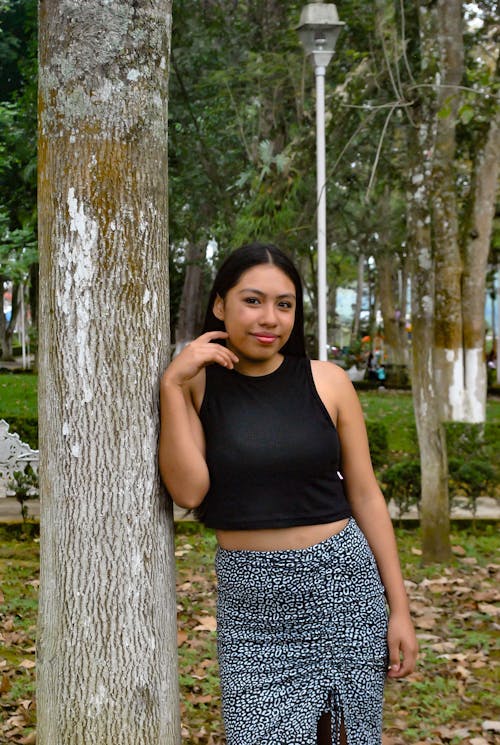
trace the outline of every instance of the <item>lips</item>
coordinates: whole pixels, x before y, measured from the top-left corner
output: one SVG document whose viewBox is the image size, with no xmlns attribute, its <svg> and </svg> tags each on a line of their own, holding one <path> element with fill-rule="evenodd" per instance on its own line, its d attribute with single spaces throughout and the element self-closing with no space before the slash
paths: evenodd
<svg viewBox="0 0 500 745">
<path fill-rule="evenodd" d="M 252 336 L 258 341 L 263 344 L 271 344 L 277 340 L 278 336 L 273 334 L 259 333 L 253 333 Z"/>
</svg>

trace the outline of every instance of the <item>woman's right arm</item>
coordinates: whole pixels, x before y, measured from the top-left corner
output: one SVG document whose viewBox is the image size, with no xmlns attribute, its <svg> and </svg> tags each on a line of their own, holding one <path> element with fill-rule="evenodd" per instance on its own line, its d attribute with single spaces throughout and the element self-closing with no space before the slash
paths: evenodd
<svg viewBox="0 0 500 745">
<path fill-rule="evenodd" d="M 170 364 L 163 375 L 160 388 L 161 420 L 159 451 L 159 463 L 161 476 L 176 505 L 190 509 L 197 507 L 203 500 L 209 488 L 209 475 L 205 457 L 204 433 L 192 399 L 191 391 L 192 383 L 203 368 L 212 363 L 218 363 L 225 367 L 233 368 L 238 359 L 230 350 L 219 344 L 212 344 L 210 340 L 227 338 L 226 332 L 210 332 L 199 337 L 189 344 Z"/>
</svg>

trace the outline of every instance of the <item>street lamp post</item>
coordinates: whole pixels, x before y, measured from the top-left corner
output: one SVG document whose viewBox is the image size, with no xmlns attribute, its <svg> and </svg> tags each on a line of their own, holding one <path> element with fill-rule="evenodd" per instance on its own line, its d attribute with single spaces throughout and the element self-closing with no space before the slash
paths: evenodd
<svg viewBox="0 0 500 745">
<path fill-rule="evenodd" d="M 326 239 L 326 197 L 325 112 L 325 79 L 326 69 L 333 55 L 338 35 L 344 23 L 339 21 L 335 4 L 317 2 L 308 4 L 303 8 L 297 29 L 306 53 L 310 58 L 315 71 L 316 87 L 316 122 L 317 144 L 317 245 L 318 325 L 319 359 L 327 361 L 327 304 Z"/>
</svg>

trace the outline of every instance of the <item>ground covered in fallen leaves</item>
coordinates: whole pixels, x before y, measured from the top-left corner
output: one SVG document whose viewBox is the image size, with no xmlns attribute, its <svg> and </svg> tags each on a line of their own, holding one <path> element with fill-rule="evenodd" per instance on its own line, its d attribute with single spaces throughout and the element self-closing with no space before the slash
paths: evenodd
<svg viewBox="0 0 500 745">
<path fill-rule="evenodd" d="M 475 533 L 468 529 L 456 529 L 452 537 L 453 559 L 448 566 L 422 566 L 417 528 L 397 531 L 402 563 L 421 648 L 418 670 L 407 680 L 387 683 L 384 721 L 384 745 L 418 745 L 443 744 L 490 745 L 500 742 L 500 712 L 498 707 L 499 573 L 497 526 L 479 525 Z M 176 552 L 178 568 L 178 634 L 183 742 L 204 745 L 223 745 L 224 741 L 219 711 L 220 703 L 215 656 L 215 580 L 213 572 L 214 536 L 194 523 L 181 523 L 176 526 Z M 3 532 L 0 550 L 0 743 L 30 745 L 36 743 L 36 707 L 34 697 L 35 663 L 35 642 L 38 578 L 38 543 L 36 538 L 16 539 Z"/>
</svg>

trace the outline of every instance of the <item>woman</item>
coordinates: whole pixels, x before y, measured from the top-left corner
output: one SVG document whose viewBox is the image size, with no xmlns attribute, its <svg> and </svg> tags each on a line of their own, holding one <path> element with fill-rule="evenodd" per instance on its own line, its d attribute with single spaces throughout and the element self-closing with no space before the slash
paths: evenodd
<svg viewBox="0 0 500 745">
<path fill-rule="evenodd" d="M 309 361 L 305 355 L 301 280 L 294 266 L 284 253 L 272 245 L 252 244 L 232 252 L 219 271 L 209 300 L 204 334 L 188 345 L 165 370 L 161 386 L 160 471 L 175 504 L 196 510 L 205 524 L 215 529 L 219 547 L 216 555 L 218 643 L 223 715 L 228 745 L 376 745 L 381 742 L 382 695 L 385 677 L 402 678 L 414 670 L 417 648 L 389 513 L 373 473 L 361 407 L 349 379 L 339 367 L 327 362 Z"/>
</svg>

